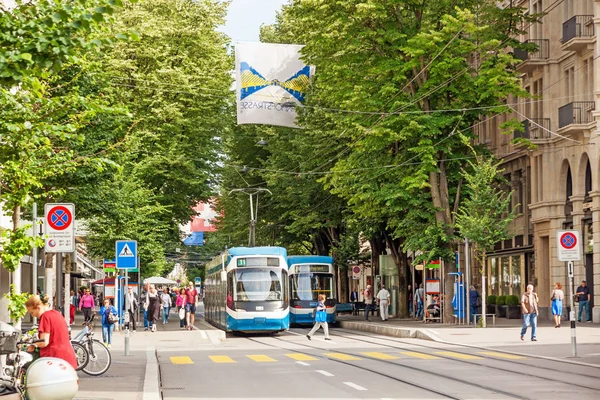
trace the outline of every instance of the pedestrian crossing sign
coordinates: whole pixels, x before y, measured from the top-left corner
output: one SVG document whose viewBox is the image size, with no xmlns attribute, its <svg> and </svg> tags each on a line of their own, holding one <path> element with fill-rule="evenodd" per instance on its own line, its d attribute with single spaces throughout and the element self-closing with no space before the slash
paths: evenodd
<svg viewBox="0 0 600 400">
<path fill-rule="evenodd" d="M 115 247 L 116 259 L 116 269 L 124 269 L 131 270 L 137 268 L 137 242 L 135 241 L 118 240 Z"/>
</svg>

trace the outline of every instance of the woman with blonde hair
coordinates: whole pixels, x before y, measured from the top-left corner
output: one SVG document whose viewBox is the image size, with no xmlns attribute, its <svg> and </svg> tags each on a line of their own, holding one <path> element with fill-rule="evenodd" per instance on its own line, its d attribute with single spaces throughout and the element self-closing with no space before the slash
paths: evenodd
<svg viewBox="0 0 600 400">
<path fill-rule="evenodd" d="M 564 299 L 563 285 L 559 282 L 555 282 L 555 287 L 551 295 L 552 305 L 552 313 L 554 317 L 555 324 L 555 328 L 560 328 L 562 312 L 562 303 Z"/>
<path fill-rule="evenodd" d="M 45 341 L 29 346 L 28 351 L 33 352 L 37 346 L 39 348 L 41 357 L 54 357 L 62 359 L 69 363 L 75 369 L 77 369 L 77 360 L 73 348 L 70 343 L 69 334 L 66 320 L 59 312 L 50 308 L 48 304 L 48 297 L 44 296 L 32 295 L 25 304 L 28 312 L 35 318 L 39 318 L 39 323 L 38 330 L 39 338 Z"/>
</svg>

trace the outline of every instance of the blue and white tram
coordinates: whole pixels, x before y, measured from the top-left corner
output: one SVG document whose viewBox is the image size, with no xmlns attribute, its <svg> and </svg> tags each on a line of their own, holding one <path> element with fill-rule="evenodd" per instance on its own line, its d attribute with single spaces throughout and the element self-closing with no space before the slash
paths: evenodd
<svg viewBox="0 0 600 400">
<path fill-rule="evenodd" d="M 290 290 L 290 324 L 314 324 L 314 319 L 311 313 L 317 305 L 319 294 L 326 294 L 327 320 L 328 323 L 336 323 L 336 306 L 337 302 L 336 297 L 336 282 L 332 257 L 324 256 L 291 256 L 287 259 L 289 268 Z"/>
<path fill-rule="evenodd" d="M 206 267 L 205 288 L 205 317 L 208 322 L 228 332 L 246 332 L 281 331 L 289 329 L 289 310 L 287 253 L 285 249 L 280 247 L 236 247 L 228 250 L 208 263 Z"/>
</svg>

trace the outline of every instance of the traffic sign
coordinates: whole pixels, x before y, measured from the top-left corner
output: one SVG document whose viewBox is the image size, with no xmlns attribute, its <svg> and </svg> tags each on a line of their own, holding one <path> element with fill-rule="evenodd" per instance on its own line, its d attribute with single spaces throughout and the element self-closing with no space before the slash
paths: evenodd
<svg viewBox="0 0 600 400">
<path fill-rule="evenodd" d="M 104 267 L 103 265 L 104 272 L 115 272 L 116 266 L 116 260 L 114 259 L 104 259 Z"/>
<path fill-rule="evenodd" d="M 557 231 L 557 253 L 559 261 L 577 261 L 581 260 L 581 251 L 580 240 L 578 231 Z"/>
<path fill-rule="evenodd" d="M 45 206 L 45 251 L 50 253 L 67 252 L 71 252 L 75 251 L 75 208 L 74 204 L 68 203 L 47 203 Z"/>
<path fill-rule="evenodd" d="M 116 269 L 133 269 L 137 268 L 137 241 L 118 240 L 115 247 L 116 251 Z"/>
</svg>

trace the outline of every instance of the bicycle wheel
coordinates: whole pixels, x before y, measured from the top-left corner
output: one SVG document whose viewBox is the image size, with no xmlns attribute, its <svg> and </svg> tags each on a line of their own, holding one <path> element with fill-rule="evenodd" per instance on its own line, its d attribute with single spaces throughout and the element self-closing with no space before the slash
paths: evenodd
<svg viewBox="0 0 600 400">
<path fill-rule="evenodd" d="M 98 376 L 103 374 L 110 368 L 111 362 L 111 355 L 109 350 L 103 343 L 96 339 L 91 340 L 84 343 L 89 354 L 89 360 L 87 365 L 82 369 L 84 373 L 94 376 Z"/>
<path fill-rule="evenodd" d="M 89 354 L 87 350 L 84 345 L 79 342 L 75 341 L 71 341 L 71 344 L 75 353 L 77 361 L 77 366 L 76 371 L 80 371 L 88 364 L 89 360 Z"/>
</svg>

